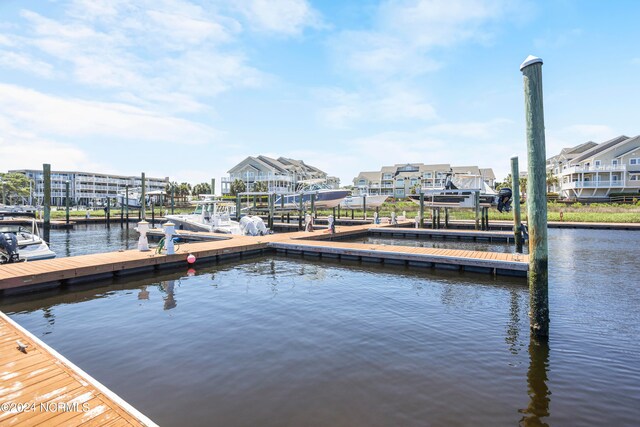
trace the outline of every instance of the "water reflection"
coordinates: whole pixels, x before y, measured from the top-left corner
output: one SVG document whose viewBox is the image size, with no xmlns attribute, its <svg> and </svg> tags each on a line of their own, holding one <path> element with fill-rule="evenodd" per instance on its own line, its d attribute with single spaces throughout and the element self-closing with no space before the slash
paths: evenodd
<svg viewBox="0 0 640 427">
<path fill-rule="evenodd" d="M 161 291 L 165 292 L 164 301 L 164 310 L 169 310 L 175 308 L 177 304 L 174 291 L 175 287 L 175 280 L 170 280 L 161 282 L 159 287 Z"/>
<path fill-rule="evenodd" d="M 551 393 L 547 384 L 548 380 L 549 350 L 549 343 L 545 340 L 539 340 L 531 334 L 530 340 L 529 349 L 530 364 L 527 373 L 527 380 L 529 399 L 529 404 L 526 409 L 522 409 L 518 412 L 524 414 L 520 421 L 520 425 L 525 426 L 549 426 L 542 418 L 549 417 L 549 406 Z"/>
<path fill-rule="evenodd" d="M 138 294 L 138 300 L 149 300 L 149 291 L 147 290 L 147 286 L 142 286 Z"/>
<path fill-rule="evenodd" d="M 513 288 L 510 292 L 510 313 L 509 322 L 507 325 L 505 340 L 509 346 L 509 350 L 514 355 L 518 353 L 518 345 L 520 326 L 519 327 L 520 319 L 520 308 L 518 292 Z"/>
</svg>

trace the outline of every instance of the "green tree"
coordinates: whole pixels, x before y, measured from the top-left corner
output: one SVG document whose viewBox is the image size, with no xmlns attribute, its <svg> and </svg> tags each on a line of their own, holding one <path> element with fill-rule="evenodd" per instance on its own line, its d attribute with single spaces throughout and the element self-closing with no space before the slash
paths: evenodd
<svg viewBox="0 0 640 427">
<path fill-rule="evenodd" d="M 547 173 L 546 182 L 547 188 L 547 192 L 551 192 L 553 188 L 559 184 L 559 180 L 557 176 L 553 174 L 552 170 L 548 170 Z"/>
<path fill-rule="evenodd" d="M 211 189 L 211 187 L 209 183 L 201 183 L 194 185 L 192 191 L 192 195 L 199 196 L 197 195 L 204 194 L 212 194 Z"/>
<path fill-rule="evenodd" d="M 268 190 L 268 186 L 266 182 L 262 181 L 257 181 L 259 182 L 255 182 L 253 186 L 253 191 L 256 192 L 267 192 Z"/>
<path fill-rule="evenodd" d="M 184 182 L 179 184 L 176 190 L 176 192 L 185 202 L 191 193 L 191 185 L 188 183 Z"/>
<path fill-rule="evenodd" d="M 18 202 L 22 199 L 30 195 L 30 180 L 23 174 L 13 172 L 15 173 L 0 173 L 0 189 L 2 197 L 2 204 L 14 204 Z"/>
<path fill-rule="evenodd" d="M 240 179 L 236 179 L 230 186 L 230 192 L 232 196 L 235 196 L 239 193 L 241 193 L 246 191 L 246 187 L 245 183 L 241 180 Z"/>
</svg>

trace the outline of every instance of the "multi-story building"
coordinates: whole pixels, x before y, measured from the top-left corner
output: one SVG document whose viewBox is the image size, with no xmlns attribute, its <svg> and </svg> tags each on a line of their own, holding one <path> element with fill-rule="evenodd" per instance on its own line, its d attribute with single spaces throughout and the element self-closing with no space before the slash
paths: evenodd
<svg viewBox="0 0 640 427">
<path fill-rule="evenodd" d="M 223 195 L 231 193 L 230 186 L 237 179 L 245 183 L 247 191 L 253 191 L 256 183 L 265 182 L 268 192 L 283 193 L 295 191 L 300 181 L 317 180 L 325 181 L 331 188 L 338 188 L 340 179 L 330 176 L 325 172 L 300 160 L 296 160 L 282 157 L 276 159 L 261 155 L 255 156 L 250 156 L 229 170 L 229 177 L 223 177 L 221 181 Z"/>
<path fill-rule="evenodd" d="M 361 172 L 353 181 L 355 188 L 361 193 L 388 195 L 394 197 L 402 198 L 412 194 L 418 193 L 420 188 L 426 189 L 444 187 L 447 173 L 476 176 L 492 188 L 495 183 L 495 174 L 491 168 L 479 168 L 475 166 L 452 166 L 448 164 L 442 164 L 426 165 L 422 163 L 408 163 L 382 167 L 380 171 Z"/>
<path fill-rule="evenodd" d="M 98 205 L 105 205 L 107 198 L 114 199 L 119 192 L 124 191 L 127 185 L 130 189 L 142 188 L 141 176 L 124 176 L 89 172 L 67 171 L 51 171 L 51 205 L 56 206 L 61 206 L 65 204 L 65 182 L 69 182 L 70 197 L 73 205 L 91 206 Z M 42 170 L 23 169 L 9 171 L 23 174 L 33 182 L 32 196 L 34 204 L 41 204 L 44 197 L 44 183 Z M 164 191 L 170 178 L 159 178 L 145 177 L 147 192 L 156 191 Z"/>
<path fill-rule="evenodd" d="M 591 141 L 571 148 L 565 148 L 557 155 L 547 160 L 547 169 L 557 178 L 557 182 L 550 190 L 556 190 L 562 198 L 592 200 L 608 198 L 612 193 L 627 194 L 640 194 L 640 136 L 628 137 L 623 135 L 598 144 Z"/>
</svg>

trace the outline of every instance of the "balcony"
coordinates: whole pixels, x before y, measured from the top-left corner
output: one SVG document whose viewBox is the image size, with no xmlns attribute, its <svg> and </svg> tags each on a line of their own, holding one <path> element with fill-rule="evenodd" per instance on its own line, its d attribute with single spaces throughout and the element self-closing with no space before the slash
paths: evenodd
<svg viewBox="0 0 640 427">
<path fill-rule="evenodd" d="M 591 173 L 600 172 L 618 172 L 626 170 L 626 165 L 622 164 L 620 165 L 591 166 L 583 167 L 577 166 L 573 166 L 566 169 L 562 170 L 561 175 L 566 175 L 574 173 L 584 173 L 593 172 Z"/>
<path fill-rule="evenodd" d="M 568 183 L 562 183 L 561 186 L 562 189 L 593 188 L 621 188 L 625 187 L 625 182 L 621 180 L 607 181 L 595 181 L 576 181 Z"/>
</svg>

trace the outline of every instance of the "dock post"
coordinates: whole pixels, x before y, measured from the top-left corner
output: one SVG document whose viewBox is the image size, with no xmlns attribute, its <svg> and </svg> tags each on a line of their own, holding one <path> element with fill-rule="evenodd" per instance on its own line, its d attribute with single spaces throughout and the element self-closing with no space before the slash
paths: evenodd
<svg viewBox="0 0 640 427">
<path fill-rule="evenodd" d="M 520 193 L 519 172 L 519 167 L 518 156 L 511 157 L 512 191 L 514 219 L 513 229 L 517 253 L 523 253 L 523 245 L 521 227 Z"/>
<path fill-rule="evenodd" d="M 214 195 L 215 195 L 215 178 L 212 178 L 211 181 L 211 194 Z"/>
<path fill-rule="evenodd" d="M 440 229 L 441 227 L 441 210 L 439 206 L 437 209 L 437 228 Z"/>
<path fill-rule="evenodd" d="M 366 194 L 363 194 L 363 219 L 365 220 L 367 219 L 366 208 Z"/>
<path fill-rule="evenodd" d="M 50 228 L 51 192 L 51 164 L 43 164 L 43 179 L 44 189 L 43 206 L 44 210 L 43 227 L 46 238 L 47 243 L 49 239 L 48 237 Z"/>
<path fill-rule="evenodd" d="M 542 59 L 530 56 L 519 66 L 523 76 L 524 88 L 526 129 L 528 160 L 527 199 L 529 235 L 529 269 L 530 311 L 530 327 L 533 335 L 543 339 L 548 339 L 549 331 L 548 284 L 547 208 L 546 191 L 546 157 L 542 81 Z"/>
<path fill-rule="evenodd" d="M 431 211 L 432 221 L 432 229 L 436 229 L 435 216 L 435 208 L 432 207 Z"/>
<path fill-rule="evenodd" d="M 421 188 L 420 195 L 420 200 L 419 198 L 420 204 L 420 214 L 419 212 L 420 218 L 420 223 L 419 227 L 422 228 L 424 228 L 424 194 Z"/>
<path fill-rule="evenodd" d="M 107 197 L 107 209 L 105 214 L 106 220 L 106 224 L 107 228 L 110 228 L 110 199 L 111 198 Z"/>
<path fill-rule="evenodd" d="M 449 208 L 447 207 L 445 207 L 445 228 L 449 229 Z"/>
<path fill-rule="evenodd" d="M 175 201 L 174 203 L 175 191 L 175 187 L 172 182 L 171 184 L 170 182 L 171 188 L 171 212 L 172 216 L 174 213 Z"/>
<path fill-rule="evenodd" d="M 120 221 L 121 227 L 122 228 L 124 221 L 124 205 L 123 207 L 121 203 L 120 217 Z"/>
<path fill-rule="evenodd" d="M 479 230 L 480 228 L 479 220 L 480 212 L 480 206 L 479 191 L 475 191 L 474 194 L 475 215 L 475 230 Z"/>
<path fill-rule="evenodd" d="M 142 188 L 141 193 L 141 219 L 144 220 L 146 219 L 146 202 L 145 198 L 146 194 L 146 181 L 145 174 L 146 173 L 142 172 L 141 177 L 141 184 Z"/>
<path fill-rule="evenodd" d="M 354 220 L 355 218 L 355 209 L 351 209 L 351 219 Z"/>
<path fill-rule="evenodd" d="M 332 214 L 335 221 L 336 215 L 336 209 L 335 206 L 332 210 Z"/>
<path fill-rule="evenodd" d="M 152 200 L 150 203 L 152 218 L 151 227 L 154 228 L 155 226 L 155 208 L 154 203 Z"/>
<path fill-rule="evenodd" d="M 299 195 L 299 213 L 298 218 L 299 226 L 299 230 L 303 230 L 303 221 L 302 217 L 303 213 L 303 203 L 304 203 L 303 199 L 303 195 L 301 192 Z M 294 199 L 295 201 L 295 196 Z"/>
<path fill-rule="evenodd" d="M 316 195 L 317 194 L 313 193 L 311 195 L 311 208 L 310 206 L 312 218 L 317 219 L 317 213 L 315 207 L 315 201 Z"/>
<path fill-rule="evenodd" d="M 66 217 L 66 221 L 67 227 L 69 224 L 69 219 L 70 201 L 70 197 L 69 193 L 70 189 L 70 183 L 67 179 L 67 181 L 65 181 L 65 199 Z"/>
<path fill-rule="evenodd" d="M 337 218 L 340 219 L 341 213 L 341 208 L 339 204 L 338 207 L 338 214 Z"/>
<path fill-rule="evenodd" d="M 241 208 L 241 197 L 239 193 L 236 197 L 236 221 L 238 221 L 240 220 Z"/>
<path fill-rule="evenodd" d="M 128 229 L 129 223 L 129 187 L 127 184 L 125 187 L 126 194 L 125 195 L 125 203 L 126 217 L 127 227 Z"/>
<path fill-rule="evenodd" d="M 269 204 L 269 219 L 268 221 L 270 225 L 269 228 L 271 229 L 273 228 L 275 209 L 275 194 L 269 194 L 268 198 Z"/>
</svg>

